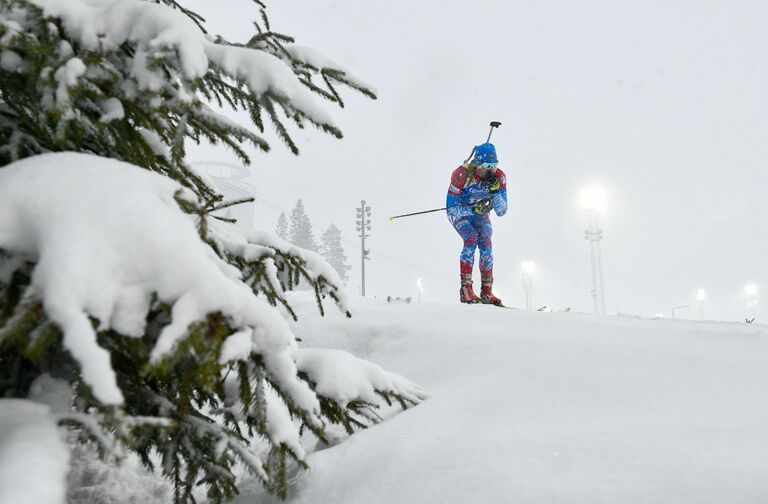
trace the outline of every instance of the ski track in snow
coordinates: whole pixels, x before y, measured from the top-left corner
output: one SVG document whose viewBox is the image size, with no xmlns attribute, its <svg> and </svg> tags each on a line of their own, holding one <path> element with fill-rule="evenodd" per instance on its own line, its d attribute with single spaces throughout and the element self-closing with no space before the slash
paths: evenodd
<svg viewBox="0 0 768 504">
<path fill-rule="evenodd" d="M 322 320 L 309 299 L 296 302 L 300 322 L 293 327 L 306 346 L 341 348 L 368 359 L 425 387 L 432 395 L 426 402 L 330 448 L 309 455 L 311 470 L 300 479 L 289 500 L 298 503 L 565 503 L 765 503 L 768 499 L 768 408 L 765 400 L 768 389 L 768 330 L 765 326 L 616 317 L 600 318 L 578 313 L 539 313 L 480 306 L 424 304 L 396 305 L 370 300 L 353 302 L 351 321 L 331 312 Z M 280 502 L 262 493 L 255 484 L 245 483 L 237 503 Z"/>
</svg>

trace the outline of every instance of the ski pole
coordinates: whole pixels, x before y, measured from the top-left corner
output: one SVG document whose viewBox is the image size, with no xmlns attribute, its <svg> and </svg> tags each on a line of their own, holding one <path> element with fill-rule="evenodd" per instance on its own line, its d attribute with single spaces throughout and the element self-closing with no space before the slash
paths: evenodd
<svg viewBox="0 0 768 504">
<path fill-rule="evenodd" d="M 401 218 L 418 215 L 446 210 L 449 207 L 442 207 L 444 208 L 440 208 L 429 210 L 417 212 L 405 214 L 394 216 L 389 217 L 389 220 L 392 221 L 396 219 Z"/>
<path fill-rule="evenodd" d="M 472 203 L 460 204 L 450 207 L 446 207 L 417 212 L 405 214 L 389 217 L 389 220 L 392 221 L 396 219 L 401 218 L 435 212 L 446 210 L 449 208 L 460 207 L 464 207 L 473 206 L 479 203 L 486 204 L 492 201 L 492 199 L 485 199 Z"/>
<path fill-rule="evenodd" d="M 490 123 L 490 129 L 489 134 L 487 138 L 486 143 L 489 143 L 492 134 L 494 130 L 494 128 L 498 128 L 502 123 L 497 121 L 493 121 L 491 122 Z"/>
</svg>

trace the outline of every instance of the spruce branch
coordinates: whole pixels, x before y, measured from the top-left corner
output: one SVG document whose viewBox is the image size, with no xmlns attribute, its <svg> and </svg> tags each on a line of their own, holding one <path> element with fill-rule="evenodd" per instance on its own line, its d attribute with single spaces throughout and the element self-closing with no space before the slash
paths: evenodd
<svg viewBox="0 0 768 504">
<path fill-rule="evenodd" d="M 286 299 L 286 292 L 304 283 L 312 289 L 321 315 L 329 298 L 350 315 L 340 300 L 340 286 L 313 269 L 301 253 L 280 243 L 247 243 L 245 254 L 224 239 L 219 221 L 234 222 L 215 213 L 253 198 L 228 201 L 186 162 L 186 141 L 207 141 L 228 147 L 244 164 L 250 163 L 251 147 L 267 153 L 271 145 L 262 136 L 269 121 L 277 136 L 295 155 L 300 151 L 289 130 L 311 124 L 340 139 L 342 131 L 294 103 L 278 86 L 262 93 L 249 89 L 247 82 L 210 61 L 204 75 L 190 76 L 185 71 L 180 46 L 151 46 L 135 37 L 116 43 L 85 44 L 58 19 L 26 0 L 0 0 L 0 52 L 18 54 L 23 65 L 0 67 L 0 166 L 41 153 L 65 151 L 85 152 L 120 160 L 171 178 L 183 187 L 173 196 L 178 206 L 194 220 L 200 239 L 209 245 L 212 253 L 241 272 L 242 280 L 252 291 L 296 320 L 298 316 Z M 99 329 L 111 321 L 91 319 L 99 346 L 107 351 L 125 404 L 118 408 L 101 405 L 80 375 L 80 365 L 65 349 L 60 328 L 48 318 L 42 303 L 29 290 L 35 261 L 0 250 L 0 397 L 24 397 L 35 379 L 47 372 L 72 383 L 77 400 L 73 412 L 58 418 L 61 424 L 96 442 L 102 452 L 125 448 L 137 454 L 143 466 L 160 472 L 174 485 L 174 502 L 193 502 L 195 486 L 205 486 L 209 502 L 220 503 L 237 495 L 234 466 L 242 462 L 269 490 L 285 498 L 295 470 L 307 467 L 294 445 L 271 439 L 267 420 L 273 389 L 299 427 L 327 443 L 326 424 L 331 422 L 354 430 L 378 421 L 375 405 L 362 402 L 341 403 L 320 397 L 321 411 L 306 411 L 292 401 L 286 379 L 306 380 L 305 376 L 277 376 L 268 366 L 270 355 L 255 352 L 236 362 L 220 362 L 225 341 L 244 329 L 219 312 L 207 313 L 190 326 L 171 352 L 157 364 L 149 365 L 149 357 L 163 329 L 171 323 L 174 303 L 153 293 L 140 336 Z M 295 77 L 293 88 L 344 106 L 339 84 L 372 96 L 346 75 L 290 57 L 295 38 L 272 27 L 263 1 L 253 0 L 259 10 L 252 37 L 244 44 L 231 43 L 220 37 L 203 39 L 206 44 L 214 43 L 279 59 Z M 205 18 L 183 6 L 183 0 L 151 0 L 191 18 L 201 33 L 206 33 Z M 55 74 L 76 58 L 85 67 L 61 86 Z M 242 128 L 210 106 L 248 113 L 250 124 Z M 383 399 L 400 400 L 383 390 Z M 12 19 L 23 29 L 17 29 L 3 19 Z"/>
<path fill-rule="evenodd" d="M 246 197 L 234 200 L 233 200 L 217 205 L 213 206 L 208 209 L 209 212 L 213 212 L 234 206 L 255 201 L 255 197 Z"/>
<path fill-rule="evenodd" d="M 192 20 L 198 27 L 203 33 L 207 33 L 205 28 L 205 24 L 206 20 L 199 14 L 191 10 L 184 7 L 178 2 L 175 0 L 154 0 L 157 4 L 161 2 L 166 5 L 170 6 L 178 10 L 184 14 Z"/>
</svg>

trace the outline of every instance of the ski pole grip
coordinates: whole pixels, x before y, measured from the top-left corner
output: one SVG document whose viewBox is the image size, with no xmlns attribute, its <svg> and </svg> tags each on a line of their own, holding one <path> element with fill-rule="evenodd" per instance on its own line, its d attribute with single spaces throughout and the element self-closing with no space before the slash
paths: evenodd
<svg viewBox="0 0 768 504">
<path fill-rule="evenodd" d="M 502 123 L 497 121 L 491 121 L 490 124 L 490 129 L 488 137 L 486 141 L 487 144 L 489 142 L 494 129 L 494 128 L 498 128 Z"/>
</svg>

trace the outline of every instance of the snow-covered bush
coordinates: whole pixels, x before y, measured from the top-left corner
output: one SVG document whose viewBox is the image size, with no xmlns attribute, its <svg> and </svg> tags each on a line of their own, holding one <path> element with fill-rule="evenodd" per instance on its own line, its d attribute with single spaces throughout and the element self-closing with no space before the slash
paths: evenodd
<svg viewBox="0 0 768 504">
<path fill-rule="evenodd" d="M 271 30 L 262 4 L 256 35 L 242 45 L 205 34 L 203 19 L 173 0 L 0 0 L 0 397 L 26 398 L 36 380 L 47 374 L 70 383 L 73 391 L 72 412 L 56 419 L 109 450 L 114 440 L 136 453 L 148 468 L 156 468 L 173 483 L 175 502 L 190 502 L 194 487 L 204 485 L 210 502 L 222 502 L 238 493 L 233 468 L 239 462 L 276 494 L 285 495 L 288 460 L 305 465 L 300 433 L 306 429 L 322 440 L 329 422 L 351 430 L 378 420 L 373 411 L 381 400 L 408 406 L 424 398 L 417 386 L 380 368 L 329 350 L 299 348 L 284 317 L 295 316 L 284 294 L 302 280 L 313 287 L 320 311 L 328 298 L 347 313 L 339 275 L 317 254 L 297 248 L 267 233 L 239 230 L 217 213 L 230 204 L 185 163 L 185 141 L 205 139 L 226 144 L 247 164 L 246 141 L 265 151 L 269 144 L 258 134 L 213 110 L 213 105 L 248 111 L 256 130 L 263 132 L 267 118 L 290 149 L 297 151 L 283 122 L 287 119 L 302 128 L 308 122 L 340 138 L 341 134 L 318 103 L 317 96 L 342 104 L 334 85 L 342 83 L 375 98 L 369 87 L 307 48 L 295 47 L 292 39 Z"/>
</svg>

